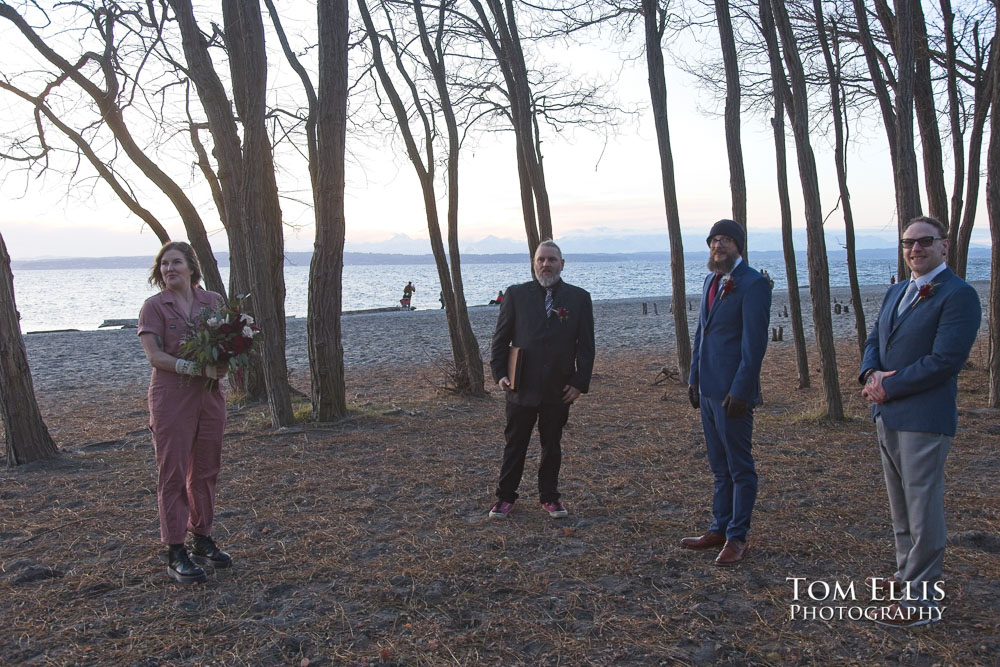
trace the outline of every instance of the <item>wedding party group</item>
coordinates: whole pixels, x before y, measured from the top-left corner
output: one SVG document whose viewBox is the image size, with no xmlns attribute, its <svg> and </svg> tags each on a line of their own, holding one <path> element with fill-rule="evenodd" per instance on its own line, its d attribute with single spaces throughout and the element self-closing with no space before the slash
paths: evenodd
<svg viewBox="0 0 1000 667">
<path fill-rule="evenodd" d="M 947 268 L 948 230 L 939 220 L 923 216 L 911 220 L 901 232 L 900 245 L 911 279 L 890 285 L 866 342 L 858 380 L 871 407 L 888 497 L 895 544 L 895 571 L 870 581 L 872 591 L 888 604 L 870 619 L 891 627 L 913 627 L 940 620 L 940 586 L 946 535 L 944 507 L 944 465 L 957 425 L 957 381 L 980 328 L 981 306 L 977 291 Z M 217 545 L 211 535 L 226 413 L 220 381 L 236 358 L 247 353 L 257 332 L 253 319 L 214 293 L 200 289 L 201 270 L 189 244 L 171 241 L 158 252 L 149 280 L 161 290 L 143 304 L 137 333 L 153 370 L 147 399 L 158 474 L 157 493 L 161 540 L 169 547 L 167 576 L 181 584 L 206 581 L 206 567 L 229 568 L 233 559 Z M 755 407 L 759 404 L 761 368 L 767 348 L 773 282 L 745 261 L 746 231 L 737 221 L 722 219 L 712 225 L 706 239 L 709 255 L 687 383 L 689 403 L 700 415 L 713 486 L 711 521 L 678 544 L 690 550 L 718 550 L 714 563 L 721 567 L 737 567 L 751 554 L 750 528 L 758 487 L 752 444 Z M 540 509 L 556 520 L 570 515 L 557 486 L 562 462 L 561 439 L 572 405 L 589 392 L 595 357 L 594 316 L 590 293 L 561 279 L 565 261 L 558 245 L 547 239 L 539 244 L 532 259 L 532 279 L 503 291 L 489 358 L 492 377 L 505 396 L 505 441 L 490 518 L 502 521 L 514 511 L 532 433 L 537 429 L 540 448 L 537 482 Z"/>
</svg>

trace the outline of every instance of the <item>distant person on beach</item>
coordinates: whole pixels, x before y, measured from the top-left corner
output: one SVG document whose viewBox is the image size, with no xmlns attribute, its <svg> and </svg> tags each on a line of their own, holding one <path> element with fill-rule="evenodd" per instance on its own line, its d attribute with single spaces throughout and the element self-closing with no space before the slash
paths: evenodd
<svg viewBox="0 0 1000 667">
<path fill-rule="evenodd" d="M 490 518 L 507 518 L 518 496 L 517 489 L 521 481 L 528 445 L 537 420 L 541 451 L 538 478 L 539 499 L 544 510 L 553 518 L 565 517 L 569 513 L 559 499 L 558 480 L 561 463 L 561 435 L 568 418 L 570 405 L 589 389 L 595 355 L 593 309 L 590 293 L 560 280 L 565 261 L 558 246 L 549 239 L 539 244 L 534 257 L 535 280 L 509 287 L 501 304 L 491 348 L 491 370 L 494 379 L 506 394 L 506 441 L 496 494 L 497 500 L 489 512 Z M 509 369 L 512 353 L 521 358 L 515 374 Z"/>
<path fill-rule="evenodd" d="M 944 507 L 944 465 L 957 425 L 957 377 L 968 357 L 981 323 L 981 304 L 976 290 L 949 269 L 945 262 L 949 246 L 946 226 L 932 217 L 916 217 L 904 227 L 900 244 L 912 278 L 889 288 L 866 344 L 858 380 L 865 386 L 861 394 L 871 402 L 890 507 L 896 551 L 896 570 L 891 577 L 872 577 L 872 591 L 885 592 L 881 599 L 891 603 L 873 620 L 884 625 L 910 628 L 942 619 L 938 603 L 945 596 L 941 581 L 943 557 L 947 536 Z"/>
<path fill-rule="evenodd" d="M 896 279 L 895 275 L 890 275 L 890 285 L 894 285 L 896 283 Z"/>
<path fill-rule="evenodd" d="M 403 289 L 403 296 L 400 303 L 403 308 L 409 309 L 412 295 L 415 291 L 415 287 L 413 286 L 412 282 L 408 282 Z"/>
<path fill-rule="evenodd" d="M 216 483 L 221 464 L 222 441 L 226 420 L 226 405 L 220 382 L 213 382 L 210 389 L 206 380 L 222 380 L 227 372 L 227 365 L 201 367 L 194 362 L 180 358 L 180 345 L 189 325 L 202 310 L 216 307 L 222 303 L 221 295 L 197 287 L 203 275 L 196 256 L 189 243 L 169 242 L 157 254 L 148 280 L 162 290 L 144 302 L 139 316 L 138 334 L 146 356 L 153 368 L 148 395 L 150 422 L 158 473 L 157 494 L 161 541 L 169 545 L 167 574 L 171 579 L 184 584 L 206 581 L 206 571 L 192 561 L 185 543 L 186 533 L 191 532 L 190 554 L 204 564 L 209 563 L 216 568 L 225 568 L 231 565 L 231 556 L 218 548 L 210 535 L 213 523 Z"/>
<path fill-rule="evenodd" d="M 499 305 L 503 302 L 504 294 L 502 290 L 499 289 L 497 297 L 489 302 L 489 305 Z"/>
<path fill-rule="evenodd" d="M 443 290 L 439 292 L 439 300 L 441 305 L 440 307 L 441 309 L 445 309 L 445 301 L 443 295 Z"/>
<path fill-rule="evenodd" d="M 767 346 L 771 299 L 771 287 L 768 280 L 744 262 L 741 255 L 746 233 L 736 221 L 724 219 L 714 224 L 707 238 L 709 248 L 708 275 L 704 281 L 703 298 L 693 345 L 688 392 L 691 405 L 700 410 L 709 463 L 714 476 L 713 523 L 701 537 L 686 537 L 681 542 L 682 546 L 693 549 L 722 548 L 714 562 L 721 566 L 735 565 L 744 559 L 748 550 L 747 536 L 757 493 L 757 476 L 751 449 L 754 407 L 759 398 L 761 369 Z"/>
</svg>

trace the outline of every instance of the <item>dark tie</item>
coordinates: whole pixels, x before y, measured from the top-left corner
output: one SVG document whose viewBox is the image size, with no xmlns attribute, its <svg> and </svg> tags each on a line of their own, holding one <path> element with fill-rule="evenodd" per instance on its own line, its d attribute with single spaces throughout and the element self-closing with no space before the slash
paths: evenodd
<svg viewBox="0 0 1000 667">
<path fill-rule="evenodd" d="M 546 288 L 546 291 L 544 303 L 546 316 L 547 318 L 551 313 L 551 311 L 553 304 L 552 288 Z"/>
<path fill-rule="evenodd" d="M 901 316 L 912 303 L 918 291 L 916 281 L 911 279 L 897 310 L 897 316 Z"/>
<path fill-rule="evenodd" d="M 714 304 L 718 288 L 718 284 L 720 280 L 720 274 L 715 274 L 709 288 L 708 295 L 708 310 L 711 310 Z"/>
</svg>

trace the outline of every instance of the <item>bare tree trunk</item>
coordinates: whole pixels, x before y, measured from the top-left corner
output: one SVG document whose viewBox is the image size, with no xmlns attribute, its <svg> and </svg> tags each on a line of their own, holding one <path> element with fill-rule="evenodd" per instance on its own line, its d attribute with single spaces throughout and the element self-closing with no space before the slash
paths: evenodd
<svg viewBox="0 0 1000 667">
<path fill-rule="evenodd" d="M 484 385 L 485 381 L 484 367 L 479 348 L 468 314 L 461 271 L 461 261 L 458 232 L 459 188 L 458 170 L 459 166 L 460 134 L 447 84 L 443 45 L 444 23 L 447 1 L 441 0 L 438 10 L 438 21 L 433 48 L 419 0 L 412 0 L 420 35 L 421 46 L 434 78 L 442 114 L 446 122 L 448 144 L 447 171 L 448 211 L 447 209 L 449 262 L 453 292 L 453 302 L 447 310 L 453 310 L 462 350 L 454 355 L 456 362 L 456 378 L 459 390 L 466 394 L 480 396 L 485 395 Z"/>
<path fill-rule="evenodd" d="M 986 68 L 976 67 L 975 96 L 975 108 L 969 143 L 969 157 L 967 173 L 966 206 L 958 234 L 954 271 L 964 279 L 967 271 L 968 252 L 976 216 L 980 182 L 980 165 L 983 137 L 986 121 L 990 114 L 991 101 L 995 96 L 997 61 L 996 50 L 992 50 Z M 995 45 L 1000 38 L 1000 27 L 996 27 L 993 39 Z"/>
<path fill-rule="evenodd" d="M 829 285 L 829 273 L 818 180 L 814 156 L 809 139 L 808 108 L 805 77 L 795 38 L 783 0 L 772 0 L 772 9 L 778 30 L 791 83 L 793 112 L 790 116 L 794 134 L 804 201 L 808 243 L 807 247 L 814 330 L 819 348 L 828 419 L 843 420 L 844 412 L 839 383 L 835 344 L 833 335 Z"/>
<path fill-rule="evenodd" d="M 864 0 L 853 0 L 857 25 L 858 39 L 863 49 L 871 80 L 873 90 L 878 100 L 890 153 L 893 176 L 897 199 L 897 215 L 899 215 L 898 204 L 900 188 L 899 180 L 900 172 L 900 163 L 896 111 L 893 107 L 888 86 L 882 72 L 883 58 L 876 47 L 870 31 L 867 10 Z M 897 248 L 897 273 L 900 278 L 904 278 L 908 270 L 902 255 L 902 249 Z"/>
<path fill-rule="evenodd" d="M 692 354 L 688 322 L 683 246 L 673 160 L 670 139 L 667 106 L 667 94 L 661 42 L 665 23 L 665 14 L 660 11 L 657 0 L 642 0 L 645 29 L 645 44 L 650 92 L 661 170 L 661 177 L 670 246 L 672 308 L 674 320 L 677 367 L 680 379 L 686 379 L 689 375 Z"/>
<path fill-rule="evenodd" d="M 194 84 L 208 123 L 213 142 L 213 153 L 218 165 L 217 175 L 221 192 L 220 216 L 227 233 L 230 256 L 230 294 L 235 296 L 251 294 L 253 290 L 250 274 L 250 261 L 246 240 L 249 236 L 246 221 L 240 213 L 241 207 L 240 198 L 243 187 L 243 157 L 237 121 L 223 83 L 215 69 L 208 50 L 209 46 L 196 21 L 190 0 L 170 0 L 181 33 L 187 75 Z M 253 356 L 245 377 L 244 389 L 250 400 L 265 400 L 267 395 L 262 364 L 259 357 Z M 256 316 L 260 316 L 258 299 L 250 298 L 245 305 L 246 311 Z"/>
<path fill-rule="evenodd" d="M 735 43 L 728 0 L 715 0 L 715 8 L 726 75 L 725 129 L 729 167 L 733 219 L 746 229 L 747 225 L 747 195 L 740 132 L 740 77 Z M 748 241 L 743 248 L 743 257 L 748 258 Z"/>
<path fill-rule="evenodd" d="M 790 323 L 793 335 L 799 390 L 810 386 L 808 355 L 803 323 L 802 310 L 792 229 L 792 217 L 788 185 L 784 122 L 785 104 L 787 83 L 779 49 L 769 0 L 757 0 L 762 29 L 767 46 L 773 84 L 775 114 L 771 122 L 774 134 L 777 171 L 777 183 L 781 216 L 782 241 L 790 311 Z"/>
<path fill-rule="evenodd" d="M 835 135 L 835 159 L 838 183 L 845 224 L 845 240 L 851 297 L 854 312 L 859 358 L 863 358 L 867 331 L 857 271 L 856 245 L 853 213 L 847 180 L 846 139 L 844 128 L 843 101 L 841 94 L 842 81 L 840 65 L 840 47 L 838 33 L 834 30 L 833 35 L 837 54 L 836 62 L 830 47 L 823 16 L 822 0 L 814 0 L 814 13 L 821 47 L 826 64 L 830 83 L 831 106 Z"/>
<path fill-rule="evenodd" d="M 487 15 L 481 0 L 471 0 L 481 23 L 478 27 L 494 52 L 504 77 L 510 101 L 511 116 L 518 153 L 519 178 L 522 189 L 522 209 L 529 200 L 533 203 L 533 216 L 525 215 L 525 225 L 537 223 L 537 232 L 528 234 L 529 249 L 533 255 L 537 242 L 532 246 L 532 237 L 536 235 L 541 240 L 554 238 L 550 207 L 542 170 L 540 153 L 533 120 L 534 114 L 527 68 L 521 46 L 512 0 L 485 0 L 491 14 Z M 524 192 L 525 185 L 530 187 L 530 195 Z"/>
<path fill-rule="evenodd" d="M 954 34 L 954 16 L 950 0 L 939 0 L 944 23 L 943 30 L 946 52 L 946 74 L 949 108 L 949 117 L 954 161 L 954 176 L 948 230 L 949 246 L 947 262 L 950 267 L 955 267 L 958 247 L 958 234 L 964 205 L 963 196 L 965 177 L 964 131 L 961 116 L 957 70 L 957 50 Z"/>
<path fill-rule="evenodd" d="M 265 334 L 261 348 L 265 383 L 273 427 L 286 426 L 294 422 L 285 354 L 285 330 L 282 222 L 271 147 L 265 123 L 267 75 L 263 25 L 259 3 L 255 0 L 222 0 L 234 93 L 234 100 L 244 128 L 244 144 L 239 211 L 247 230 L 244 241 L 249 264 L 253 298 L 259 323 Z"/>
<path fill-rule="evenodd" d="M 934 95 L 931 72 L 930 51 L 925 20 L 920 2 L 903 1 L 912 13 L 911 17 L 914 40 L 915 73 L 913 95 L 921 141 L 925 185 L 927 192 L 927 202 L 930 215 L 949 225 L 949 206 L 947 190 L 945 183 L 943 153 Z M 963 158 L 960 153 L 954 156 L 957 165 Z"/>
<path fill-rule="evenodd" d="M 1000 68 L 994 66 L 990 72 L 992 84 L 992 106 L 990 118 L 990 138 L 987 151 L 987 176 L 986 201 L 991 233 L 991 270 L 990 293 L 988 308 L 989 328 L 989 385 L 988 408 L 1000 408 Z M 1000 62 L 1000 4 L 994 3 L 997 29 L 992 43 L 991 63 Z"/>
<path fill-rule="evenodd" d="M 0 411 L 6 435 L 6 461 L 9 468 L 39 460 L 52 458 L 58 456 L 58 450 L 43 420 L 35 398 L 32 379 L 18 320 L 13 287 L 13 278 L 10 267 L 10 260 L 2 234 L 0 234 Z"/>
<path fill-rule="evenodd" d="M 310 266 L 309 293 L 309 312 L 307 321 L 313 415 L 318 421 L 330 421 L 347 416 L 346 392 L 341 325 L 343 256 L 346 226 L 344 206 L 348 71 L 348 4 L 343 0 L 320 0 L 318 4 L 319 60 L 319 93 L 316 103 L 316 166 L 312 166 L 312 150 L 310 163 L 315 172 L 313 193 L 316 210 L 316 239 Z"/>
<path fill-rule="evenodd" d="M 423 125 L 425 156 L 422 156 L 410 126 L 409 116 L 395 85 L 389 75 L 382 57 L 378 34 L 364 0 L 358 0 L 358 6 L 372 50 L 374 68 L 392 107 L 410 159 L 421 186 L 431 246 L 446 307 L 446 315 L 455 366 L 456 389 L 463 394 L 478 396 L 485 394 L 483 365 L 469 319 L 460 278 L 456 282 L 454 271 L 461 271 L 457 243 L 457 205 L 458 133 L 444 77 L 443 51 L 430 47 L 429 40 L 422 45 L 430 67 L 434 72 L 439 104 L 446 118 L 449 134 L 449 152 L 447 160 L 449 199 L 449 241 L 455 266 L 450 271 L 440 228 L 434 182 L 435 161 L 429 107 L 420 97 L 418 87 L 399 64 L 399 45 L 388 39 L 388 44 L 397 59 L 397 69 L 406 79 L 416 115 Z M 428 39 L 420 7 L 415 5 L 422 43 Z"/>
<path fill-rule="evenodd" d="M 897 74 L 895 107 L 896 111 L 897 164 L 896 193 L 898 222 L 900 233 L 904 225 L 921 213 L 918 173 L 915 152 L 913 125 L 915 70 L 914 28 L 915 20 L 912 0 L 894 0 L 896 11 L 896 29 L 895 50 L 897 62 Z M 900 278 L 908 278 L 910 272 L 904 261 L 899 268 Z"/>
</svg>

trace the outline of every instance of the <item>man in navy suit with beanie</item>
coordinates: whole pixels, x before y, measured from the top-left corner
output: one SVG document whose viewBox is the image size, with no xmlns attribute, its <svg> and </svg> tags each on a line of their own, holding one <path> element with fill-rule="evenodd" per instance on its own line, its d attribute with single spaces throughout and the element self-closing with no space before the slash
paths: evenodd
<svg viewBox="0 0 1000 667">
<path fill-rule="evenodd" d="M 947 535 L 943 502 L 945 461 L 957 426 L 957 376 L 967 359 L 981 325 L 981 304 L 977 290 L 955 275 L 945 264 L 949 243 L 945 225 L 932 217 L 917 217 L 903 228 L 901 243 L 904 259 L 911 270 L 911 279 L 890 286 L 866 344 L 858 381 L 865 385 L 862 393 L 872 404 L 894 533 L 897 571 L 890 577 L 870 579 L 873 597 L 891 603 L 873 620 L 887 626 L 912 627 L 940 620 L 941 612 L 938 603 L 945 596 L 941 580 L 943 556 Z"/>
<path fill-rule="evenodd" d="M 745 231 L 736 221 L 723 219 L 713 225 L 707 239 L 710 254 L 698 324 L 694 340 L 689 381 L 689 399 L 694 409 L 700 409 L 709 462 L 714 476 L 713 521 L 708 531 L 699 537 L 683 538 L 682 546 L 693 549 L 722 548 L 715 561 L 715 565 L 730 566 L 743 561 L 748 549 L 747 535 L 757 492 L 757 476 L 751 451 L 754 407 L 759 400 L 761 366 L 767 348 L 771 300 L 771 282 L 744 262 L 741 255 L 745 242 Z"/>
</svg>

